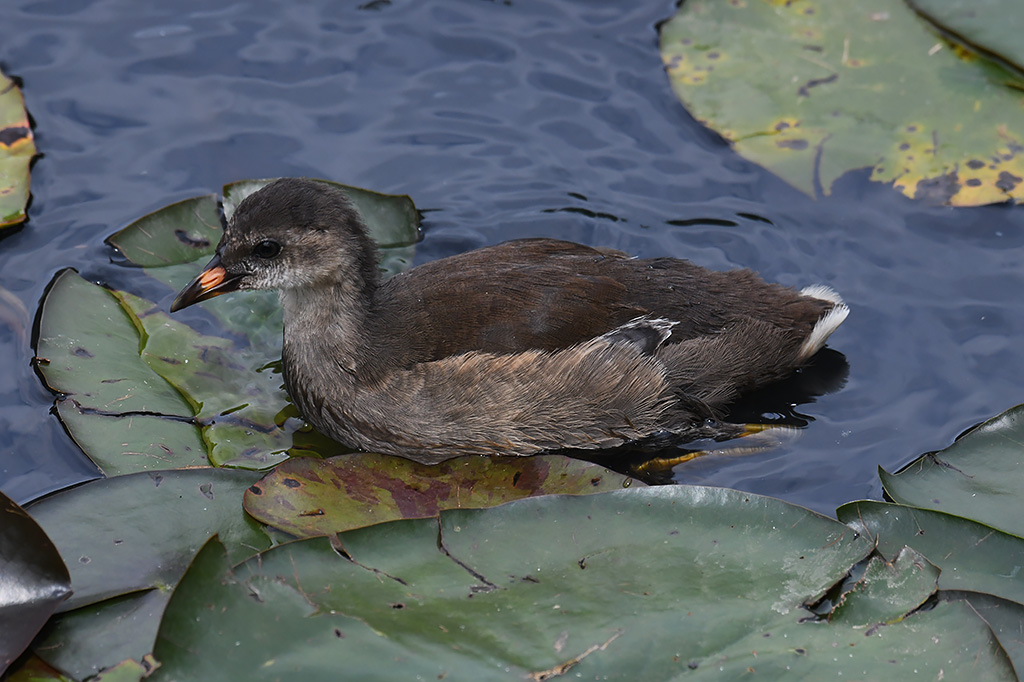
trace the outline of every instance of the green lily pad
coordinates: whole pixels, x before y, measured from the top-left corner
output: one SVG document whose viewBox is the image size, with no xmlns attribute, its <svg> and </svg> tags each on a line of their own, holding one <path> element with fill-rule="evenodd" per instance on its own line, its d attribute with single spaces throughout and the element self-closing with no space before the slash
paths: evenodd
<svg viewBox="0 0 1024 682">
<path fill-rule="evenodd" d="M 837 508 L 837 518 L 877 544 L 877 550 L 884 558 L 894 559 L 904 546 L 911 546 L 942 569 L 938 584 L 940 589 L 986 593 L 1024 604 L 1024 584 L 1021 573 L 1024 562 L 1024 540 L 972 520 L 946 513 L 874 501 L 857 501 Z"/>
<path fill-rule="evenodd" d="M 905 0 L 909 6 L 944 33 L 950 35 L 970 48 L 1012 66 L 1020 71 L 1024 71 L 1024 48 L 1020 41 L 1020 34 L 1024 26 L 1024 14 L 1016 0 Z"/>
<path fill-rule="evenodd" d="M 140 322 L 111 292 L 85 281 L 72 270 L 64 270 L 53 279 L 42 304 L 36 345 L 37 367 L 48 387 L 59 394 L 57 413 L 73 439 L 106 475 L 205 464 L 207 451 L 196 425 L 191 422 L 193 408 L 179 391 L 153 371 L 140 356 Z"/>
<path fill-rule="evenodd" d="M 920 595 L 919 581 L 906 590 L 879 574 L 869 590 L 853 590 L 845 604 L 869 597 L 877 609 L 889 592 L 898 596 L 870 638 L 862 626 L 816 622 L 801 605 L 815 602 L 871 550 L 871 544 L 834 521 L 780 501 L 732 491 L 699 487 L 665 487 L 583 496 L 548 496 L 517 501 L 492 509 L 441 511 L 439 519 L 398 521 L 342 533 L 334 547 L 328 538 L 313 538 L 277 546 L 233 569 L 217 539 L 203 548 L 170 599 L 154 653 L 162 666 L 151 679 L 276 679 L 335 680 L 342 669 L 346 678 L 364 680 L 418 679 L 543 680 L 565 675 L 583 679 L 729 679 L 757 673 L 766 679 L 819 679 L 840 675 L 854 679 L 945 678 L 1015 679 L 1013 669 L 987 624 L 962 602 L 940 603 L 933 610 L 902 613 Z M 900 563 L 899 571 L 915 570 L 911 563 Z"/>
<path fill-rule="evenodd" d="M 35 653 L 61 671 L 79 679 L 130 658 L 140 662 L 152 649 L 162 611 L 173 587 L 181 577 L 195 552 L 212 533 L 220 533 L 234 562 L 240 561 L 271 545 L 270 536 L 241 510 L 241 493 L 259 477 L 252 472 L 204 468 L 135 474 L 97 480 L 46 498 L 28 507 L 33 517 L 51 537 L 69 567 L 74 594 L 62 607 L 63 615 L 52 623 L 35 645 Z"/>
<path fill-rule="evenodd" d="M 59 553 L 40 525 L 12 500 L 0 492 L 0 676 L 19 657 L 47 620 L 71 593 L 71 579 Z"/>
<path fill-rule="evenodd" d="M 30 164 L 37 151 L 34 142 L 34 138 L 21 91 L 9 77 L 0 72 L 0 228 L 20 223 L 25 219 L 25 210 L 29 197 L 30 175 Z"/>
<path fill-rule="evenodd" d="M 546 494 L 585 494 L 609 491 L 644 484 L 593 464 L 558 455 L 515 458 L 462 457 L 430 467 L 398 457 L 361 453 L 323 460 L 299 458 L 286 461 L 247 490 L 244 497 L 245 510 L 259 521 L 300 537 L 331 534 L 396 519 L 434 517 L 443 509 L 491 507 L 512 500 Z"/>
<path fill-rule="evenodd" d="M 96 480 L 45 498 L 28 506 L 31 515 L 51 538 L 70 568 L 74 595 L 63 605 L 63 611 L 141 590 L 173 586 L 197 550 L 213 532 L 221 534 L 236 562 L 270 545 L 270 541 L 259 525 L 242 512 L 241 493 L 258 479 L 258 473 L 202 467 L 193 469 L 146 472 Z"/>
<path fill-rule="evenodd" d="M 937 510 L 971 519 L 1018 536 L 1024 536 L 1024 497 L 1019 493 L 1024 487 L 1024 404 L 1010 409 L 974 428 L 944 450 L 924 455 L 895 475 L 879 470 L 885 492 L 895 501 L 906 505 Z"/>
<path fill-rule="evenodd" d="M 145 216 L 107 238 L 107 243 L 115 247 L 132 263 L 146 267 L 158 267 L 188 263 L 204 258 L 211 257 L 222 233 L 217 195 L 212 194 L 192 198 L 172 204 Z"/>
<path fill-rule="evenodd" d="M 104 475 L 113 476 L 139 472 L 208 465 L 207 446 L 203 440 L 201 430 L 188 420 L 141 414 L 100 414 L 83 407 L 70 397 L 56 401 L 57 416 L 73 439 Z"/>
<path fill-rule="evenodd" d="M 170 597 L 170 585 L 111 598 L 57 615 L 45 627 L 35 645 L 49 664 L 76 680 L 88 679 L 103 670 L 131 661 L 140 667 L 152 651 L 158 627 Z"/>
<path fill-rule="evenodd" d="M 307 427 L 300 419 L 278 421 L 278 417 L 289 405 L 280 372 L 267 365 L 272 361 L 266 354 L 252 347 L 237 348 L 234 342 L 224 338 L 200 334 L 187 325 L 177 321 L 150 301 L 122 292 L 112 292 L 136 318 L 143 331 L 141 355 L 146 364 L 192 402 L 207 445 L 210 463 L 216 466 L 265 469 L 288 458 L 295 431 Z M 345 451 L 338 443 L 322 439 L 323 455 Z M 315 454 L 307 449 L 305 455 Z"/>
<path fill-rule="evenodd" d="M 860 581 L 856 585 L 853 592 L 847 595 L 832 615 L 833 622 L 846 623 L 855 626 L 875 627 L 898 622 L 924 604 L 937 590 L 939 569 L 914 549 L 904 546 L 890 563 L 878 555 L 871 558 Z"/>
<path fill-rule="evenodd" d="M 1024 199 L 1024 121 L 1021 117 L 1021 83 L 993 62 L 959 55 L 900 0 L 863 0 L 859 2 L 723 2 L 719 0 L 687 0 L 661 30 L 661 52 L 674 91 L 695 117 L 730 141 L 738 153 L 764 166 L 807 194 L 830 193 L 834 181 L 848 171 L 870 167 L 872 181 L 888 183 L 909 197 L 958 205 L 975 205 Z M 1010 16 L 1019 17 L 1024 10 L 1015 4 Z"/>
<path fill-rule="evenodd" d="M 104 415 L 155 414 L 192 417 L 192 407 L 178 391 L 152 371 L 139 355 L 141 342 L 137 322 L 109 291 L 85 281 L 72 270 L 64 270 L 56 276 L 43 301 L 37 343 L 38 368 L 49 388 L 72 399 L 84 409 Z"/>
<path fill-rule="evenodd" d="M 945 592 L 941 595 L 944 600 L 951 601 L 959 600 L 966 602 L 973 611 L 987 623 L 1009 657 L 1019 677 L 1024 671 L 1024 639 L 1020 636 L 1024 627 L 1024 605 L 995 597 L 991 595 L 971 592 Z"/>
</svg>

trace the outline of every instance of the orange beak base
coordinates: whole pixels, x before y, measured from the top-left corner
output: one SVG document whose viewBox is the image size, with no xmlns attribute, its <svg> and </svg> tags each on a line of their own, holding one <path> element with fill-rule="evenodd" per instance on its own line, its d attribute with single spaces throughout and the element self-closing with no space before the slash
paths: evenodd
<svg viewBox="0 0 1024 682">
<path fill-rule="evenodd" d="M 217 255 L 211 260 L 200 274 L 181 290 L 170 307 L 170 312 L 175 312 L 194 304 L 238 289 L 242 275 L 229 275 Z"/>
</svg>

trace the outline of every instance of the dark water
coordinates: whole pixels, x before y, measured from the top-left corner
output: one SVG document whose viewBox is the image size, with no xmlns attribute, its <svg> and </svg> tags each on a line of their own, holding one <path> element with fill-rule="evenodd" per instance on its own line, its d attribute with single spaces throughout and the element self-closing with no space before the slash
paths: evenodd
<svg viewBox="0 0 1024 682">
<path fill-rule="evenodd" d="M 673 255 L 714 268 L 751 267 L 770 280 L 798 286 L 824 281 L 839 290 L 853 312 L 830 343 L 850 364 L 846 387 L 795 409 L 810 422 L 797 441 L 775 451 L 748 457 L 706 459 L 678 468 L 674 478 L 770 494 L 829 513 L 843 501 L 881 494 L 875 468 L 895 469 L 923 451 L 944 447 L 964 428 L 1024 400 L 1022 267 L 1024 215 L 1017 208 L 995 207 L 964 210 L 920 206 L 855 174 L 845 177 L 832 197 L 811 200 L 742 158 L 691 120 L 671 93 L 657 53 L 656 23 L 674 13 L 672 2 L 489 2 L 480 0 L 275 3 L 261 0 L 233 2 L 15 1 L 0 15 L 0 59 L 8 72 L 21 77 L 44 157 L 34 166 L 30 223 L 0 240 L 0 282 L 33 316 L 45 286 L 57 270 L 71 265 L 93 281 L 116 282 L 122 277 L 101 240 L 114 230 L 149 211 L 241 178 L 298 175 L 325 177 L 386 192 L 408 193 L 427 214 L 420 262 L 518 236 L 550 236 L 624 249 L 642 256 Z M 22 501 L 93 475 L 93 470 L 48 412 L 52 399 L 33 374 L 23 317 L 10 311 L 0 324 L 0 489 Z"/>
</svg>

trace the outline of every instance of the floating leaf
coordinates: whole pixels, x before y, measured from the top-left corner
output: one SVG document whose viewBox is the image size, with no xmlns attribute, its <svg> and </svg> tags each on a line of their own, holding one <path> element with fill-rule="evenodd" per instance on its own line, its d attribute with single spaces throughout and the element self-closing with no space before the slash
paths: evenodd
<svg viewBox="0 0 1024 682">
<path fill-rule="evenodd" d="M 81 680 L 92 676 L 105 669 L 130 661 L 140 665 L 152 650 L 160 620 L 168 602 L 171 585 L 115 597 L 59 614 L 49 622 L 36 643 L 36 648 L 48 662 L 74 679 Z"/>
<path fill-rule="evenodd" d="M 174 319 L 153 303 L 123 292 L 111 292 L 135 316 L 142 329 L 142 358 L 150 368 L 195 404 L 196 418 L 208 447 L 210 463 L 217 466 L 264 469 L 286 459 L 296 430 L 306 425 L 296 418 L 277 423 L 277 416 L 289 406 L 280 372 L 267 366 L 270 361 L 266 354 L 251 347 L 237 348 L 234 342 L 224 338 L 199 334 L 194 329 Z M 324 439 L 327 455 L 343 451 L 340 445 Z"/>
<path fill-rule="evenodd" d="M 245 492 L 244 508 L 258 520 L 299 537 L 330 534 L 401 518 L 423 518 L 435 516 L 443 509 L 492 507 L 512 500 L 547 494 L 586 494 L 615 490 L 641 483 L 593 464 L 558 455 L 512 458 L 462 457 L 430 467 L 398 457 L 361 453 L 323 460 L 300 458 L 285 462 Z"/>
<path fill-rule="evenodd" d="M 211 257 L 222 233 L 217 196 L 211 194 L 177 202 L 145 216 L 107 238 L 107 243 L 115 247 L 133 264 L 148 267 L 158 267 L 188 263 L 204 258 Z"/>
<path fill-rule="evenodd" d="M 175 388 L 155 374 L 139 355 L 141 343 L 137 323 L 111 293 L 84 280 L 72 270 L 65 270 L 57 275 L 43 300 L 37 344 L 38 366 L 49 388 L 63 394 L 85 409 L 102 414 L 149 413 L 192 417 L 192 407 Z"/>
<path fill-rule="evenodd" d="M 25 219 L 25 209 L 29 199 L 30 169 L 31 161 L 36 153 L 33 134 L 21 91 L 9 77 L 0 72 L 0 228 L 20 223 Z"/>
<path fill-rule="evenodd" d="M 977 50 L 1024 71 L 1024 48 L 1021 44 L 1020 33 L 1024 26 L 1024 15 L 1017 0 L 905 0 L 907 4 L 944 33 L 951 35 L 972 49 Z"/>
<path fill-rule="evenodd" d="M 73 399 L 58 400 L 56 407 L 58 417 L 74 440 L 105 475 L 114 476 L 144 471 L 151 471 L 208 465 L 207 448 L 199 428 L 189 421 L 157 416 L 133 414 L 122 415 L 97 413 L 84 408 Z"/>
<path fill-rule="evenodd" d="M 44 531 L 24 510 L 0 492 L 0 675 L 20 656 L 39 630 L 71 592 L 71 582 L 68 571 L 57 550 Z"/>
<path fill-rule="evenodd" d="M 341 557 L 326 537 L 279 545 L 233 569 L 216 539 L 201 551 L 170 599 L 154 653 L 163 666 L 151 679 L 276 679 L 335 680 L 341 669 L 350 680 L 416 679 L 541 680 L 568 674 L 583 679 L 730 679 L 755 673 L 767 679 L 843 677 L 890 680 L 897 677 L 1015 679 L 1009 662 L 987 624 L 961 601 L 907 615 L 899 612 L 917 599 L 894 601 L 890 612 L 905 618 L 866 637 L 864 627 L 814 621 L 800 605 L 815 601 L 871 550 L 871 544 L 830 519 L 776 500 L 711 487 L 645 488 L 590 496 L 546 496 L 483 510 L 441 511 L 439 520 L 398 521 L 344 533 L 337 539 L 347 555 Z M 878 576 L 872 597 L 903 590 Z M 848 604 L 865 597 L 864 589 L 848 594 Z"/>
<path fill-rule="evenodd" d="M 1020 492 L 1024 487 L 1024 404 L 1010 409 L 967 432 L 945 450 L 924 455 L 894 476 L 880 469 L 880 476 L 886 492 L 892 499 L 906 505 L 938 510 L 971 519 L 1019 536 L 1024 536 L 1024 497 Z"/>
<path fill-rule="evenodd" d="M 966 602 L 974 612 L 986 622 L 1010 658 L 1019 677 L 1024 670 L 1024 639 L 1021 635 L 1024 628 L 1024 606 L 1018 603 L 1000 599 L 991 595 L 971 592 L 943 592 L 942 599 L 949 601 L 960 600 Z"/>
<path fill-rule="evenodd" d="M 870 167 L 872 181 L 889 183 L 908 196 L 960 205 L 974 205 L 1024 199 L 1024 121 L 1020 114 L 1024 95 L 1008 73 L 987 60 L 962 58 L 934 35 L 922 20 L 900 0 L 869 0 L 841 3 L 687 0 L 661 30 L 661 52 L 674 90 L 694 116 L 729 140 L 738 153 L 768 168 L 808 194 L 829 193 L 836 178 L 851 170 Z M 1016 4 L 1012 15 L 1022 16 Z"/>
<path fill-rule="evenodd" d="M 962 590 L 991 594 L 1024 604 L 1024 583 L 1021 579 L 1021 569 L 1024 565 L 1024 540 L 1016 536 L 1001 532 L 975 521 L 940 512 L 874 501 L 857 501 L 837 508 L 838 519 L 877 543 L 877 551 L 885 558 L 893 560 L 904 546 L 911 546 L 942 569 L 938 584 L 942 590 Z"/>
<path fill-rule="evenodd" d="M 899 551 L 891 562 L 877 555 L 871 558 L 862 577 L 832 615 L 833 622 L 846 623 L 855 626 L 869 626 L 874 627 L 898 622 L 924 604 L 936 592 L 939 569 L 919 553 L 907 546 Z"/>
<path fill-rule="evenodd" d="M 54 667 L 79 679 L 130 658 L 139 661 L 150 652 L 167 598 L 197 550 L 212 533 L 219 533 L 236 562 L 270 546 L 270 537 L 241 510 L 241 493 L 259 477 L 253 472 L 198 468 L 185 470 L 135 474 L 97 480 L 48 497 L 28 507 L 32 515 L 51 537 L 70 569 L 74 594 L 63 606 L 65 614 L 49 625 L 34 651 Z"/>
</svg>

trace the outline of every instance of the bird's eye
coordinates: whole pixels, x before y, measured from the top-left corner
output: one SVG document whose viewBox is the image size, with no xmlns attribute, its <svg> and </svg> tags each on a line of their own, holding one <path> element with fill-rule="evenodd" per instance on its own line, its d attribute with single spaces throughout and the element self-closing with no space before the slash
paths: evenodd
<svg viewBox="0 0 1024 682">
<path fill-rule="evenodd" d="M 278 255 L 281 250 L 281 246 L 278 242 L 271 240 L 263 240 L 256 244 L 253 249 L 253 252 L 257 257 L 265 259 L 271 259 Z"/>
</svg>

